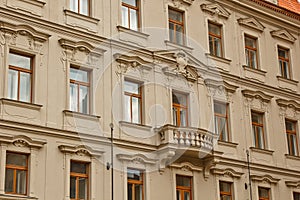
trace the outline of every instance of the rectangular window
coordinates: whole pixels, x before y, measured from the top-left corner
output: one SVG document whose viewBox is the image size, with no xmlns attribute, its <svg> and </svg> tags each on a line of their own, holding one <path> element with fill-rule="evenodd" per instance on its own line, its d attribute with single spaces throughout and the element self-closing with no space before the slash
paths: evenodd
<svg viewBox="0 0 300 200">
<path fill-rule="evenodd" d="M 220 25 L 209 22 L 208 24 L 209 38 L 209 46 L 210 54 L 215 56 L 222 57 L 223 57 L 222 46 L 222 25 Z"/>
<path fill-rule="evenodd" d="M 176 200 L 192 200 L 192 178 L 187 176 L 184 176 L 176 175 Z"/>
<path fill-rule="evenodd" d="M 228 182 L 219 181 L 221 182 L 219 182 L 220 194 L 220 199 L 223 200 L 232 200 L 232 183 Z"/>
<path fill-rule="evenodd" d="M 89 72 L 83 70 L 76 67 L 71 67 L 70 70 L 70 109 L 71 111 L 80 112 L 86 114 L 90 113 L 89 112 L 89 90 L 90 86 L 89 79 Z"/>
<path fill-rule="evenodd" d="M 142 90 L 140 84 L 138 83 L 126 80 L 125 81 L 124 87 L 125 103 L 125 110 L 124 112 L 125 116 L 125 121 L 129 121 L 128 122 L 141 124 L 142 122 Z"/>
<path fill-rule="evenodd" d="M 138 30 L 139 26 L 140 27 L 139 6 L 139 0 L 122 0 L 122 26 L 134 30 Z"/>
<path fill-rule="evenodd" d="M 176 10 L 169 8 L 168 12 L 169 16 L 169 35 L 170 41 L 177 44 L 184 45 L 184 13 L 181 11 Z"/>
<path fill-rule="evenodd" d="M 245 47 L 246 61 L 246 65 L 251 68 L 256 69 L 258 68 L 257 55 L 257 39 L 253 37 L 246 35 L 245 36 Z"/>
<path fill-rule="evenodd" d="M 278 47 L 278 59 L 279 63 L 280 71 L 282 77 L 287 79 L 291 79 L 290 65 L 289 56 L 289 50 L 281 47 Z"/>
<path fill-rule="evenodd" d="M 88 199 L 89 183 L 89 165 L 88 163 L 73 161 L 71 161 L 70 176 L 70 199 L 73 200 L 86 200 Z"/>
<path fill-rule="evenodd" d="M 293 193 L 293 200 L 300 200 L 300 193 L 294 192 Z"/>
<path fill-rule="evenodd" d="M 264 129 L 263 118 L 263 114 L 261 113 L 251 112 L 252 128 L 253 135 L 254 139 L 254 144 L 256 148 L 258 148 L 263 149 L 265 145 L 264 138 Z"/>
<path fill-rule="evenodd" d="M 69 0 L 70 2 L 70 10 L 77 13 L 88 16 L 90 15 L 90 0 Z"/>
<path fill-rule="evenodd" d="M 215 130 L 216 134 L 219 135 L 219 140 L 224 141 L 229 141 L 228 120 L 228 105 L 224 103 L 216 102 L 214 102 L 214 112 Z"/>
<path fill-rule="evenodd" d="M 270 189 L 268 188 L 258 187 L 259 199 L 260 200 L 270 200 Z"/>
<path fill-rule="evenodd" d="M 28 156 L 29 155 L 16 153 L 8 152 L 6 155 L 6 161 L 5 182 L 5 193 L 11 194 L 26 195 L 27 193 L 28 172 Z"/>
<path fill-rule="evenodd" d="M 173 124 L 176 126 L 187 126 L 188 122 L 188 112 L 187 97 L 185 94 L 173 92 L 172 95 L 173 114 Z"/>
<path fill-rule="evenodd" d="M 8 82 L 8 98 L 11 99 L 19 101 L 27 102 L 31 102 L 32 100 L 32 72 L 33 74 L 32 65 L 33 61 L 32 57 L 10 52 L 9 55 L 9 61 Z"/>
<path fill-rule="evenodd" d="M 127 186 L 128 200 L 144 200 L 144 192 L 143 181 L 144 183 L 143 176 L 143 172 L 139 170 L 133 169 L 128 169 L 127 174 Z"/>
<path fill-rule="evenodd" d="M 285 120 L 286 131 L 288 147 L 289 155 L 298 156 L 298 144 L 297 137 L 296 126 L 296 122 L 287 120 Z"/>
</svg>

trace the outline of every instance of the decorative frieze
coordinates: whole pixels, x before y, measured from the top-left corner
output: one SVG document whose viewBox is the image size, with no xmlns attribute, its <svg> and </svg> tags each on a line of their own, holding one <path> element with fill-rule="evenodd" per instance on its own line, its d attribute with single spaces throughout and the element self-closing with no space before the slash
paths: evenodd
<svg viewBox="0 0 300 200">
<path fill-rule="evenodd" d="M 296 39 L 290 32 L 285 29 L 278 29 L 280 30 L 275 30 L 270 32 L 272 36 L 286 41 L 293 43 L 297 40 Z"/>
<path fill-rule="evenodd" d="M 238 19 L 238 23 L 243 26 L 251 28 L 260 32 L 263 32 L 265 28 L 257 19 L 253 17 L 248 17 L 250 18 L 242 18 Z"/>
<path fill-rule="evenodd" d="M 200 6 L 202 10 L 211 14 L 212 15 L 216 15 L 220 17 L 227 18 L 225 19 L 229 18 L 230 14 L 231 13 L 224 8 L 224 7 L 219 4 L 215 3 L 203 3 L 205 4 L 201 4 L 201 6 Z"/>
</svg>

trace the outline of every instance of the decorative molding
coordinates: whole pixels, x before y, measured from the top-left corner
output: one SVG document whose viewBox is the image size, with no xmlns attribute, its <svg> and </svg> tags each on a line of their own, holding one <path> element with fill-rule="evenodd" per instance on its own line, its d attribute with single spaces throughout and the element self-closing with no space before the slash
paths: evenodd
<svg viewBox="0 0 300 200">
<path fill-rule="evenodd" d="M 118 154 L 116 155 L 119 160 L 123 161 L 132 162 L 136 162 L 145 164 L 154 165 L 156 164 L 158 160 L 156 159 L 151 159 L 142 154 L 135 154 L 131 155 L 125 154 Z"/>
<path fill-rule="evenodd" d="M 157 153 L 157 154 L 159 158 L 159 172 L 162 174 L 169 163 L 176 154 L 176 148 L 164 148 L 166 149 L 159 150 Z"/>
<path fill-rule="evenodd" d="M 285 181 L 286 186 L 289 187 L 296 188 L 300 188 L 300 181 Z"/>
<path fill-rule="evenodd" d="M 213 168 L 212 171 L 213 174 L 224 176 L 228 176 L 234 178 L 241 178 L 241 177 L 244 173 L 236 171 L 235 170 L 231 168 L 221 169 L 217 168 Z"/>
<path fill-rule="evenodd" d="M 277 38 L 285 40 L 289 42 L 293 43 L 297 40 L 296 39 L 290 32 L 285 29 L 278 29 L 280 30 L 275 30 L 270 32 L 272 36 Z"/>
<path fill-rule="evenodd" d="M 246 90 L 242 90 L 242 94 L 246 97 L 252 99 L 259 99 L 266 103 L 270 102 L 270 100 L 274 97 L 270 95 L 268 95 L 260 91 L 255 91 L 244 89 Z"/>
<path fill-rule="evenodd" d="M 224 8 L 224 7 L 219 4 L 215 3 L 208 3 L 204 4 L 201 4 L 200 6 L 202 10 L 207 12 L 211 14 L 212 15 L 218 15 L 220 17 L 227 18 L 225 19 L 229 18 L 230 14 L 231 13 Z"/>
<path fill-rule="evenodd" d="M 202 172 L 203 170 L 203 168 L 198 166 L 196 166 L 188 162 L 183 162 L 181 163 L 173 163 L 169 166 L 171 167 L 180 169 L 184 171 L 195 171 Z"/>
<path fill-rule="evenodd" d="M 276 100 L 276 101 L 278 105 L 278 106 L 286 108 L 293 108 L 298 111 L 300 111 L 300 104 L 293 100 L 277 99 Z"/>
<path fill-rule="evenodd" d="M 252 181 L 265 182 L 267 182 L 271 184 L 276 184 L 282 179 L 272 177 L 271 175 L 250 175 Z"/>
<path fill-rule="evenodd" d="M 11 99 L 3 98 L 2 99 L 1 97 L 0 102 L 3 104 L 15 106 L 23 108 L 26 108 L 34 110 L 40 110 L 43 106 L 44 105 L 30 103 L 26 102 L 19 101 Z"/>
<path fill-rule="evenodd" d="M 39 149 L 43 147 L 46 142 L 47 141 L 43 140 L 27 137 L 29 136 L 21 135 L 14 136 L 5 134 L 0 134 L 0 143 L 6 143 L 15 145 L 17 147 L 26 147 Z"/>
<path fill-rule="evenodd" d="M 192 5 L 195 0 L 172 0 L 173 3 L 175 7 L 178 7 L 178 4 L 183 4 Z"/>
<path fill-rule="evenodd" d="M 257 19 L 253 17 L 248 17 L 250 18 L 241 18 L 237 20 L 239 24 L 244 26 L 249 27 L 258 31 L 263 32 L 265 28 Z"/>
<path fill-rule="evenodd" d="M 64 110 L 63 112 L 66 116 L 71 117 L 84 119 L 94 121 L 99 121 L 99 118 L 101 118 L 100 116 L 87 114 L 82 113 L 78 112 L 76 112 L 68 110 Z"/>
<path fill-rule="evenodd" d="M 205 83 L 207 87 L 215 89 L 224 90 L 226 90 L 226 92 L 233 93 L 235 92 L 238 87 L 238 86 L 233 85 L 226 82 L 227 81 L 219 80 L 211 79 L 207 78 L 209 79 L 205 79 L 204 82 Z"/>
<path fill-rule="evenodd" d="M 66 153 L 72 154 L 76 154 L 80 156 L 90 156 L 101 157 L 104 151 L 96 150 L 88 146 L 82 145 L 73 145 L 65 144 L 63 145 L 59 145 L 58 148 L 59 148 L 61 152 Z"/>
</svg>

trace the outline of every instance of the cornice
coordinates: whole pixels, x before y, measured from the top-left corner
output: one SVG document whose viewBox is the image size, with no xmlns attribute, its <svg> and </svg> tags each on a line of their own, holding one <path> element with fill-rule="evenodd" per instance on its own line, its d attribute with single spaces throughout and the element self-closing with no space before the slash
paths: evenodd
<svg viewBox="0 0 300 200">
<path fill-rule="evenodd" d="M 264 182 L 264 181 L 269 183 L 272 184 L 277 184 L 281 179 L 273 177 L 270 175 L 250 175 L 252 181 Z"/>
<path fill-rule="evenodd" d="M 58 146 L 61 152 L 65 153 L 81 155 L 92 156 L 98 157 L 102 156 L 102 155 L 104 151 L 96 150 L 88 146 L 84 145 L 77 145 L 63 144 Z"/>
<path fill-rule="evenodd" d="M 276 101 L 278 105 L 278 106 L 283 107 L 293 107 L 297 110 L 300 110 L 300 104 L 293 100 L 280 99 L 276 99 Z"/>
<path fill-rule="evenodd" d="M 18 147 L 26 147 L 35 148 L 39 149 L 43 147 L 46 142 L 45 140 L 38 139 L 27 137 L 29 136 L 22 135 L 18 135 L 14 136 L 6 134 L 0 134 L 0 143 L 5 143 L 12 144 Z"/>
<path fill-rule="evenodd" d="M 205 4 L 201 4 L 200 6 L 202 10 L 211 14 L 212 15 L 216 15 L 220 17 L 227 18 L 225 19 L 229 18 L 230 14 L 231 13 L 224 8 L 224 7 L 217 3 L 203 3 Z"/>
<path fill-rule="evenodd" d="M 275 30 L 270 32 L 272 36 L 273 37 L 277 38 L 293 43 L 297 40 L 296 39 L 290 32 L 285 29 L 278 29 L 280 30 Z"/>
<path fill-rule="evenodd" d="M 116 155 L 119 160 L 123 161 L 132 162 L 136 162 L 134 161 L 145 164 L 154 165 L 156 164 L 158 160 L 156 159 L 151 159 L 142 154 L 135 154 L 131 155 L 125 154 L 118 154 Z"/>
<path fill-rule="evenodd" d="M 181 163 L 172 163 L 170 166 L 170 167 L 184 170 L 192 171 L 196 171 L 200 172 L 203 171 L 203 167 L 196 166 L 192 164 L 189 162 L 183 162 Z"/>
<path fill-rule="evenodd" d="M 299 188 L 300 186 L 300 181 L 285 181 L 286 186 L 288 187 L 295 188 Z"/>
<path fill-rule="evenodd" d="M 249 98 L 253 98 L 251 99 L 256 98 L 256 99 L 258 98 L 262 100 L 264 102 L 268 102 L 266 103 L 270 102 L 270 100 L 274 97 L 270 95 L 268 95 L 260 91 L 254 91 L 246 89 L 244 90 L 242 90 L 242 94 L 246 97 Z"/>
<path fill-rule="evenodd" d="M 205 79 L 204 82 L 207 86 L 207 87 L 218 88 L 222 88 L 227 89 L 225 90 L 231 93 L 234 93 L 238 87 L 239 86 L 237 86 L 230 84 L 227 82 L 223 80 L 207 79 Z"/>
<path fill-rule="evenodd" d="M 241 176 L 245 173 L 239 172 L 231 168 L 222 169 L 218 168 L 217 169 L 216 167 L 212 169 L 212 172 L 213 174 L 225 176 L 225 175 L 229 176 L 233 178 L 241 178 Z"/>
<path fill-rule="evenodd" d="M 253 17 L 248 17 L 250 18 L 242 18 L 238 19 L 238 23 L 241 25 L 254 29 L 260 32 L 263 32 L 265 28 L 257 19 Z"/>
</svg>

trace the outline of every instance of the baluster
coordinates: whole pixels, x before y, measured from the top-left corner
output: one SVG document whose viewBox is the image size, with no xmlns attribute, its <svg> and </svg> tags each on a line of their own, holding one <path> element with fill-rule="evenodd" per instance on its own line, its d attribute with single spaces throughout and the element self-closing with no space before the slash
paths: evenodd
<svg viewBox="0 0 300 200">
<path fill-rule="evenodd" d="M 191 138 L 190 136 L 191 142 L 191 146 L 195 146 L 196 142 L 195 144 L 195 134 L 197 133 L 194 132 L 189 133 L 191 134 Z"/>
</svg>

